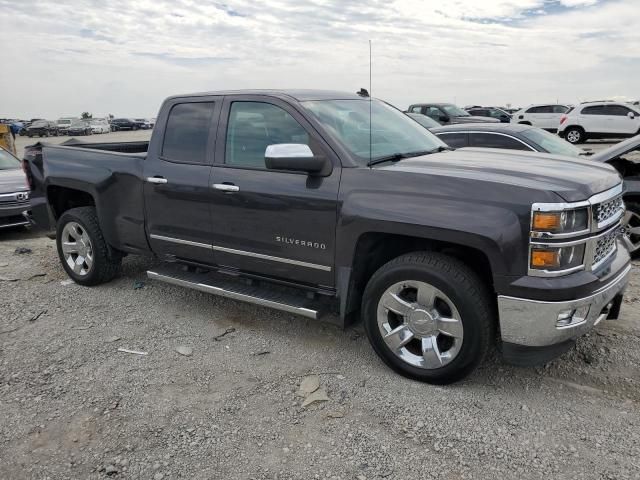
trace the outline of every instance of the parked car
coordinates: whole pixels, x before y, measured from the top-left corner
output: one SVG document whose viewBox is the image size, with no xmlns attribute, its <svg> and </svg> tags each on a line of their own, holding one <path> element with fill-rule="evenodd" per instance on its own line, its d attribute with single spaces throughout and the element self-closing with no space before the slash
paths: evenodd
<svg viewBox="0 0 640 480">
<path fill-rule="evenodd" d="M 111 131 L 111 127 L 109 123 L 106 119 L 95 119 L 90 121 L 91 132 L 95 134 L 99 134 L 108 133 Z"/>
<path fill-rule="evenodd" d="M 557 104 L 537 104 L 535 105 L 530 105 L 513 114 L 511 120 L 512 123 L 517 123 L 534 126 L 540 128 L 553 132 L 557 131 L 561 116 L 567 112 L 571 107 L 567 105 Z"/>
<path fill-rule="evenodd" d="M 439 127 L 442 125 L 431 118 L 427 116 L 422 114 L 412 113 L 408 112 L 410 113 L 406 113 L 409 117 L 413 119 L 425 128 L 430 129 L 435 127 Z"/>
<path fill-rule="evenodd" d="M 473 116 L 464 110 L 452 104 L 442 103 L 425 103 L 423 104 L 415 104 L 410 106 L 407 111 L 409 113 L 414 113 L 426 115 L 441 124 L 470 123 L 496 123 L 500 121 L 492 118 L 477 116 Z"/>
<path fill-rule="evenodd" d="M 448 145 L 454 148 L 470 147 L 497 148 L 530 151 L 575 157 L 588 156 L 591 152 L 576 147 L 568 143 L 557 136 L 543 129 L 521 124 L 456 124 L 458 125 L 441 126 L 430 130 Z"/>
<path fill-rule="evenodd" d="M 91 135 L 93 132 L 91 124 L 89 120 L 81 120 L 74 123 L 66 129 L 67 135 L 73 136 L 76 135 Z"/>
<path fill-rule="evenodd" d="M 37 136 L 41 137 L 58 136 L 59 132 L 56 123 L 52 121 L 44 120 L 37 120 L 32 123 L 26 130 L 26 135 L 31 138 L 32 137 Z"/>
<path fill-rule="evenodd" d="M 470 115 L 475 116 L 487 117 L 494 118 L 498 120 L 503 123 L 509 123 L 511 120 L 511 114 L 499 108 L 495 107 L 489 107 L 473 106 L 465 109 Z"/>
<path fill-rule="evenodd" d="M 150 129 L 153 127 L 152 126 L 149 120 L 142 118 L 136 118 L 134 120 L 141 130 L 142 129 Z"/>
<path fill-rule="evenodd" d="M 4 148 L 0 147 L 0 229 L 5 228 L 23 226 L 30 224 L 28 217 L 29 203 L 29 188 L 20 160 Z"/>
<path fill-rule="evenodd" d="M 618 316 L 631 265 L 628 251 L 619 237 L 623 211 L 621 178 L 611 166 L 537 153 L 473 149 L 450 150 L 441 140 L 398 110 L 384 103 L 354 94 L 319 91 L 256 91 L 210 93 L 169 97 L 161 107 L 160 122 L 149 143 L 138 143 L 147 152 L 132 153 L 131 144 L 101 144 L 35 145 L 25 150 L 34 219 L 45 230 L 57 225 L 57 249 L 63 269 L 79 285 L 95 285 L 114 279 L 125 254 L 154 254 L 165 262 L 147 272 L 151 279 L 319 319 L 325 314 L 344 325 L 359 318 L 376 353 L 392 368 L 406 376 L 433 383 L 448 383 L 465 376 L 483 360 L 499 330 L 504 358 L 518 364 L 544 363 L 568 349 L 576 339 L 602 320 Z"/>
<path fill-rule="evenodd" d="M 61 117 L 63 118 L 59 118 L 56 122 L 59 134 L 67 134 L 67 129 L 74 123 L 78 121 L 78 117 Z"/>
<path fill-rule="evenodd" d="M 139 130 L 140 126 L 135 120 L 127 118 L 119 118 L 111 120 L 111 127 L 112 131 L 131 130 Z"/>
<path fill-rule="evenodd" d="M 627 104 L 619 102 L 590 102 L 581 104 L 572 109 L 560 118 L 558 130 L 558 134 L 572 144 L 581 143 L 593 138 L 621 138 L 633 136 L 640 134 L 640 111 Z"/>
</svg>

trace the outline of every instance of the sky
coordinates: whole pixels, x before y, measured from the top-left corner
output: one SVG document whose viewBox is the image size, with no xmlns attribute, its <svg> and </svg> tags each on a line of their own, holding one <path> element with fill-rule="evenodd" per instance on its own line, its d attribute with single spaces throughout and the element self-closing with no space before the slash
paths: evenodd
<svg viewBox="0 0 640 480">
<path fill-rule="evenodd" d="M 0 117 L 42 117 L 53 119 L 88 111 L 96 115 L 154 117 L 163 99 L 172 94 L 246 88 L 318 88 L 354 92 L 369 85 L 369 39 L 372 43 L 372 94 L 401 108 L 417 102 L 452 102 L 461 105 L 523 105 L 548 102 L 574 103 L 592 99 L 640 99 L 640 0 L 259 0 L 134 0 L 0 0 Z"/>
</svg>

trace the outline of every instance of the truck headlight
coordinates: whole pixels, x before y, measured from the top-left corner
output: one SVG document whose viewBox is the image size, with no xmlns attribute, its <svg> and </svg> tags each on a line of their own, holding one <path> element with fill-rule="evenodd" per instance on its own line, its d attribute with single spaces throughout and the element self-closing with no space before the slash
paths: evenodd
<svg viewBox="0 0 640 480">
<path fill-rule="evenodd" d="M 537 270 L 555 272 L 573 270 L 582 267 L 584 262 L 585 244 L 581 243 L 576 245 L 555 247 L 549 245 L 541 246 L 532 245 L 530 252 L 530 269 Z"/>
<path fill-rule="evenodd" d="M 557 234 L 562 234 L 586 231 L 589 227 L 589 209 L 585 207 L 571 210 L 557 211 L 534 211 L 532 218 L 532 231 L 539 232 L 547 232 Z"/>
</svg>

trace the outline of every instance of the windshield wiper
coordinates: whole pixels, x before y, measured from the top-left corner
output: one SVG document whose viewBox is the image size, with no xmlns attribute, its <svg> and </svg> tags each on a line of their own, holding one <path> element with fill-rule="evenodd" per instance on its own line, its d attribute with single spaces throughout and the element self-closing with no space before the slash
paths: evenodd
<svg viewBox="0 0 640 480">
<path fill-rule="evenodd" d="M 436 153 L 441 152 L 447 150 L 454 150 L 450 147 L 444 146 L 440 146 L 436 148 L 431 150 L 418 151 L 402 153 L 398 153 L 386 156 L 381 157 L 374 159 L 367 163 L 367 166 L 371 166 L 386 162 L 391 161 L 395 162 L 403 159 Z"/>
</svg>

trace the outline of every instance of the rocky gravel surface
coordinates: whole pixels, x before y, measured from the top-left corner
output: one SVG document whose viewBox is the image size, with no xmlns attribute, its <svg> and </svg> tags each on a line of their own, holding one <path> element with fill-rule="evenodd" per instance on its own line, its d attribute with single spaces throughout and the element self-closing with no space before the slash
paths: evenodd
<svg viewBox="0 0 640 480">
<path fill-rule="evenodd" d="M 636 479 L 640 477 L 640 276 L 635 266 L 621 320 L 602 323 L 569 353 L 545 367 L 528 369 L 506 366 L 496 354 L 467 380 L 453 386 L 437 387 L 411 381 L 394 374 L 376 358 L 359 326 L 343 331 L 336 326 L 146 280 L 145 273 L 153 259 L 125 258 L 122 277 L 106 285 L 86 289 L 68 281 L 58 262 L 53 241 L 25 231 L 0 232 L 0 479 L 356 479 Z"/>
</svg>

